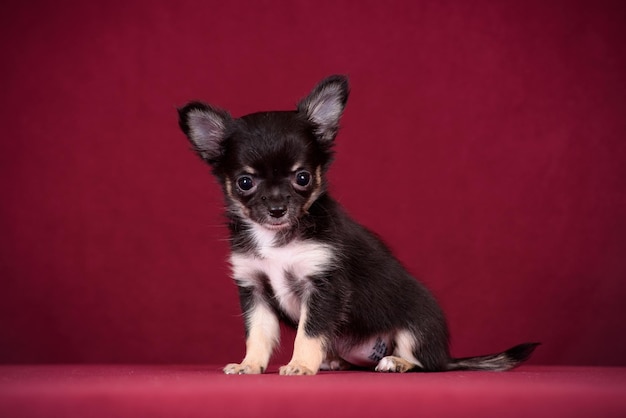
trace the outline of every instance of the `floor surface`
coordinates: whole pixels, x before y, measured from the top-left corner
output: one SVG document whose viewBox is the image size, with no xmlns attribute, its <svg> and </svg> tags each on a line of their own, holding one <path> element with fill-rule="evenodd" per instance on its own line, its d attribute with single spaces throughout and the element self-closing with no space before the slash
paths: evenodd
<svg viewBox="0 0 626 418">
<path fill-rule="evenodd" d="M 294 377 L 279 376 L 275 370 L 260 376 L 240 376 L 222 375 L 219 366 L 180 365 L 0 365 L 0 417 L 196 417 L 259 416 L 320 417 L 379 416 L 400 417 L 407 416 L 546 417 L 626 417 L 626 368 L 523 366 L 510 372 L 467 372 L 388 374 L 361 371 L 323 372 L 316 376 Z"/>
</svg>

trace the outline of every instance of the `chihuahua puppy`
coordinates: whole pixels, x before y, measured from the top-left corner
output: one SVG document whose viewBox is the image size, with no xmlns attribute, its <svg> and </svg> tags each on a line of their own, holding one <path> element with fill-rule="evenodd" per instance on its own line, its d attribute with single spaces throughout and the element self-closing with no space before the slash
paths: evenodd
<svg viewBox="0 0 626 418">
<path fill-rule="evenodd" d="M 332 76 L 323 80 L 291 111 L 259 112 L 236 118 L 219 108 L 199 102 L 192 102 L 179 109 L 179 124 L 195 151 L 212 169 L 224 192 L 230 234 L 232 275 L 239 289 L 240 301 L 245 320 L 246 354 L 241 363 L 228 364 L 223 371 L 228 374 L 257 374 L 265 371 L 279 338 L 279 320 L 297 329 L 291 362 L 279 369 L 281 375 L 312 375 L 321 370 L 338 370 L 355 366 L 385 372 L 471 370 L 508 370 L 528 358 L 538 344 L 526 343 L 497 354 L 466 358 L 452 358 L 449 353 L 448 331 L 444 315 L 431 293 L 406 270 L 378 237 L 351 219 L 328 193 L 326 174 L 333 156 L 333 145 L 349 92 L 348 81 L 345 76 Z"/>
</svg>

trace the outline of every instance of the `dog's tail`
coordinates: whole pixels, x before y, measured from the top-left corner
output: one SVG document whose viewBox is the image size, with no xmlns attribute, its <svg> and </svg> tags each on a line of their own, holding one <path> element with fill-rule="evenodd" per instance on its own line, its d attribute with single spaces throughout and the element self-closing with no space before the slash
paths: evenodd
<svg viewBox="0 0 626 418">
<path fill-rule="evenodd" d="M 511 369 L 517 366 L 529 358 L 535 349 L 541 343 L 522 343 L 503 352 L 495 354 L 472 357 L 452 359 L 448 365 L 447 370 L 451 371 L 455 370 L 498 371 L 503 371 Z"/>
</svg>

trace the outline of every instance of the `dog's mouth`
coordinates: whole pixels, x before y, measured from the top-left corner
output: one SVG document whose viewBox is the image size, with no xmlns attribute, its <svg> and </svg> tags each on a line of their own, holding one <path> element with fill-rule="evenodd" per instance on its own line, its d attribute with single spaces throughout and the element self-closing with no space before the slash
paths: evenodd
<svg viewBox="0 0 626 418">
<path fill-rule="evenodd" d="M 262 224 L 262 226 L 270 230 L 277 231 L 285 229 L 290 227 L 291 223 L 285 220 L 281 222 L 277 220 L 278 221 L 273 221 L 267 222 Z"/>
</svg>

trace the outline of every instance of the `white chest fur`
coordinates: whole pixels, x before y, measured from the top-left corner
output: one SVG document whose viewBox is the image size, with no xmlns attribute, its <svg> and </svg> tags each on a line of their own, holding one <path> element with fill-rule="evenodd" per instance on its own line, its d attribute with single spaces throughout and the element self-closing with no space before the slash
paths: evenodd
<svg viewBox="0 0 626 418">
<path fill-rule="evenodd" d="M 262 288 L 261 277 L 267 277 L 272 288 L 276 299 L 283 310 L 291 319 L 297 322 L 300 316 L 301 300 L 311 289 L 310 277 L 326 270 L 332 261 L 332 251 L 330 246 L 311 240 L 295 240 L 283 246 L 274 245 L 275 236 L 276 232 L 257 226 L 253 226 L 252 230 L 256 246 L 256 254 L 250 254 L 232 253 L 231 260 L 233 276 L 240 286 Z"/>
</svg>

